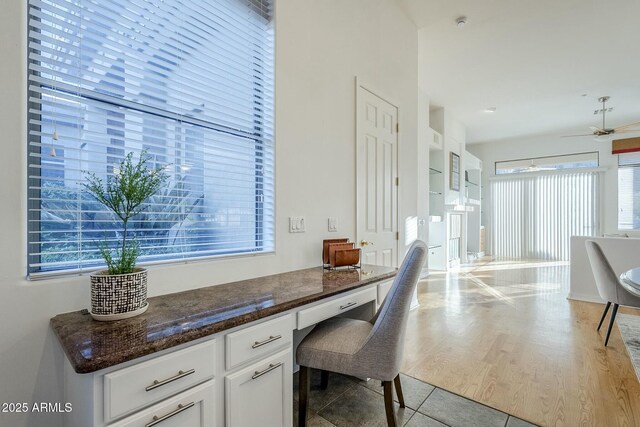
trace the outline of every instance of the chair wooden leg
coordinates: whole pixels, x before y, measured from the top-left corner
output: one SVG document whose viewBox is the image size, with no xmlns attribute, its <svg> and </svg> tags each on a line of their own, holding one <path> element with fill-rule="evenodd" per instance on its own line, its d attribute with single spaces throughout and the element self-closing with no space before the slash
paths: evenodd
<svg viewBox="0 0 640 427">
<path fill-rule="evenodd" d="M 306 424 L 308 412 L 308 401 L 310 389 L 310 367 L 300 366 L 299 375 L 299 390 L 298 423 L 298 427 L 306 427 Z"/>
<path fill-rule="evenodd" d="M 614 304 L 609 324 L 607 334 L 606 336 L 604 345 L 607 346 L 612 328 L 614 324 L 614 322 L 617 312 L 619 305 L 620 304 Z"/>
<path fill-rule="evenodd" d="M 599 331 L 603 323 L 607 313 L 611 305 L 611 302 L 607 302 L 603 313 L 600 321 L 597 328 L 597 331 Z"/>
<path fill-rule="evenodd" d="M 325 370 L 322 370 L 321 373 L 321 388 L 322 390 L 326 390 L 328 386 L 329 372 Z"/>
<path fill-rule="evenodd" d="M 384 393 L 385 409 L 388 427 L 397 427 L 396 415 L 394 409 L 393 386 L 393 381 L 384 381 L 383 383 Z"/>
<path fill-rule="evenodd" d="M 404 396 L 403 395 L 401 383 L 400 374 L 399 374 L 395 377 L 394 381 L 396 393 L 401 408 L 405 408 Z"/>
</svg>

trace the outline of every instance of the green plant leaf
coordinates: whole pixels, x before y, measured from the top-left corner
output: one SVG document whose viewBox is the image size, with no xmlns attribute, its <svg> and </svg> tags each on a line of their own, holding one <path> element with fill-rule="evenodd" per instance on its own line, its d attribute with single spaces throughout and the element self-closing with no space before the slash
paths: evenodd
<svg viewBox="0 0 640 427">
<path fill-rule="evenodd" d="M 127 229 L 129 220 L 142 212 L 149 198 L 158 192 L 165 184 L 169 177 L 164 171 L 164 168 L 151 168 L 147 164 L 151 158 L 144 149 L 141 154 L 138 161 L 134 163 L 133 152 L 128 153 L 116 169 L 114 174 L 107 176 L 106 182 L 94 173 L 85 172 L 86 181 L 83 185 L 84 189 L 97 201 L 109 209 L 121 221 L 123 226 L 121 243 L 118 249 L 110 249 L 105 241 L 99 248 L 101 256 L 104 258 L 109 274 L 124 274 L 133 272 L 140 250 L 138 242 L 134 239 L 129 238 Z"/>
</svg>

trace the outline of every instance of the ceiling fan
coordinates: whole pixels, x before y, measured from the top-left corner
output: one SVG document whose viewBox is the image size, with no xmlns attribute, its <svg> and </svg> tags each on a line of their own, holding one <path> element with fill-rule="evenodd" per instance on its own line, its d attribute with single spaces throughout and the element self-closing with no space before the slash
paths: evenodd
<svg viewBox="0 0 640 427">
<path fill-rule="evenodd" d="M 633 129 L 636 127 L 640 126 L 640 122 L 636 122 L 614 128 L 606 128 L 606 111 L 607 113 L 606 103 L 611 98 L 608 96 L 604 96 L 597 99 L 602 105 L 602 109 L 600 110 L 602 114 L 602 127 L 600 128 L 593 126 L 588 127 L 592 132 L 591 134 L 571 135 L 567 135 L 563 137 L 573 137 L 594 136 L 596 141 L 601 142 L 608 142 L 614 134 L 633 132 L 639 132 L 640 129 Z"/>
</svg>

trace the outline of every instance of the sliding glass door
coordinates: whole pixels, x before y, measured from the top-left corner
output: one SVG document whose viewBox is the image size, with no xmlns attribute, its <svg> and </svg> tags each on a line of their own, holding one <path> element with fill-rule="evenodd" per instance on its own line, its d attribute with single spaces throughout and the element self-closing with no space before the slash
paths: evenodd
<svg viewBox="0 0 640 427">
<path fill-rule="evenodd" d="M 566 172 L 556 171 L 549 173 L 526 174 L 495 178 L 491 183 L 491 222 L 492 252 L 495 257 L 504 258 L 521 258 L 559 260 L 569 260 L 570 237 L 574 235 L 595 236 L 599 234 L 599 173 L 594 171 Z"/>
</svg>

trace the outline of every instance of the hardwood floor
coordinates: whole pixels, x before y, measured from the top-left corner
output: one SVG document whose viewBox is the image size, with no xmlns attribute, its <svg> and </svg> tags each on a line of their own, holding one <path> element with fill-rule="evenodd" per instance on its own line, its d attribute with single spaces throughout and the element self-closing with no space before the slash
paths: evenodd
<svg viewBox="0 0 640 427">
<path fill-rule="evenodd" d="M 568 263 L 505 261 L 481 261 L 454 273 L 434 273 L 417 285 L 421 307 L 410 314 L 406 339 L 403 372 L 429 383 L 543 426 L 640 426 L 640 386 L 616 325 L 606 349 L 603 345 L 606 323 L 598 333 L 596 329 L 604 305 L 567 300 L 569 277 Z M 621 308 L 620 312 L 640 314 L 634 310 Z"/>
</svg>

